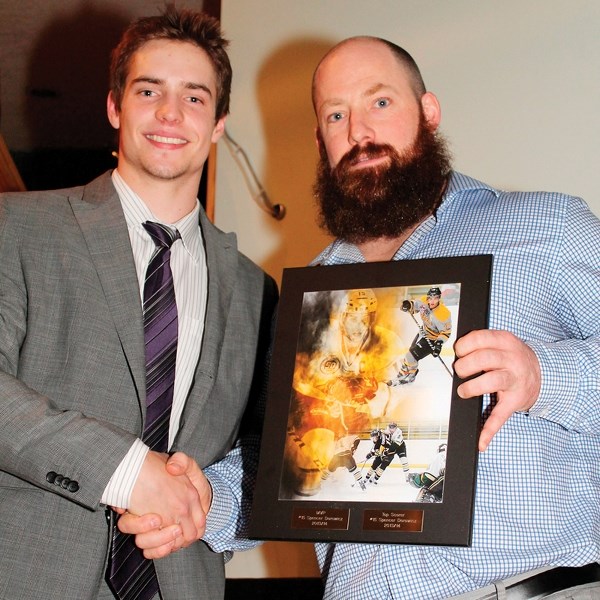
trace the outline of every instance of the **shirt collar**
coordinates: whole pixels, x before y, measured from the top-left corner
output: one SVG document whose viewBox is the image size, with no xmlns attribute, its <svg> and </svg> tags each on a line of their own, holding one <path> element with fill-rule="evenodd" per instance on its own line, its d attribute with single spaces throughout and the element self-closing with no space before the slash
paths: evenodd
<svg viewBox="0 0 600 600">
<path fill-rule="evenodd" d="M 456 194 L 468 191 L 477 191 L 486 190 L 499 197 L 500 192 L 489 185 L 463 174 L 456 171 L 452 171 L 449 179 L 448 186 L 441 205 L 440 208 L 446 203 L 454 198 Z"/>
<path fill-rule="evenodd" d="M 173 224 L 164 223 L 155 217 L 152 212 L 139 196 L 125 182 L 115 168 L 112 173 L 112 180 L 120 200 L 128 227 L 144 237 L 149 235 L 142 226 L 142 222 L 151 221 L 158 222 L 172 229 L 176 228 L 180 233 L 183 245 L 186 250 L 194 260 L 199 261 L 202 255 L 202 239 L 199 224 L 199 215 L 200 205 L 197 199 L 193 210 L 180 220 Z"/>
</svg>

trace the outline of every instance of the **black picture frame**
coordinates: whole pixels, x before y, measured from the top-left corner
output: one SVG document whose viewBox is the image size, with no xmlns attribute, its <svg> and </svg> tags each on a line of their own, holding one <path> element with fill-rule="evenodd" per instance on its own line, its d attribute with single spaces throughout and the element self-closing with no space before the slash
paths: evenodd
<svg viewBox="0 0 600 600">
<path fill-rule="evenodd" d="M 453 341 L 470 331 L 487 327 L 492 256 L 486 255 L 284 269 L 271 363 L 270 378 L 259 465 L 249 536 L 266 540 L 282 540 L 428 544 L 469 546 L 471 537 L 482 398 L 460 399 L 455 391 L 461 380 L 453 373 Z M 451 332 L 437 357 L 428 341 L 420 339 L 434 319 L 434 328 Z M 399 377 L 409 347 L 419 356 L 417 377 Z M 368 449 L 380 452 L 379 467 L 387 463 L 379 475 L 375 468 L 367 484 L 365 479 L 378 455 L 365 458 Z M 393 445 L 389 437 L 400 429 L 402 440 Z M 445 456 L 445 468 L 439 473 L 435 464 Z M 435 306 L 435 288 L 439 288 L 441 306 Z M 372 435 L 378 429 L 389 436 Z M 388 446 L 375 444 L 385 439 Z"/>
</svg>

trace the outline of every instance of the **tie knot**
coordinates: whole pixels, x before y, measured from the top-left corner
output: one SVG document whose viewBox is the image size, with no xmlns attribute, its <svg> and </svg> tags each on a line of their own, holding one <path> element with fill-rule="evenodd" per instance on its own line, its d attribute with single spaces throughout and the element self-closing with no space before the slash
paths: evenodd
<svg viewBox="0 0 600 600">
<path fill-rule="evenodd" d="M 159 223 L 148 221 L 142 224 L 153 240 L 156 246 L 159 247 L 170 248 L 171 246 L 176 240 L 182 238 L 178 230 L 173 231 L 170 228 Z"/>
</svg>

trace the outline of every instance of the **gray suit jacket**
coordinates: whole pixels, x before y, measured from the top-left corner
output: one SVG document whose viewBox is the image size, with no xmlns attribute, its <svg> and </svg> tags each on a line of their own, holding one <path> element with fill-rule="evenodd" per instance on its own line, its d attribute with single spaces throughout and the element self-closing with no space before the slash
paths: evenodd
<svg viewBox="0 0 600 600">
<path fill-rule="evenodd" d="M 84 187 L 48 192 L 16 193 L 0 196 L 0 599 L 82 600 L 95 597 L 104 577 L 109 538 L 105 509 L 98 503 L 107 482 L 136 437 L 141 434 L 145 408 L 145 371 L 140 296 L 127 228 L 117 194 L 107 173 Z M 237 250 L 235 236 L 218 231 L 201 212 L 200 224 L 205 242 L 209 277 L 208 303 L 201 354 L 174 447 L 184 451 L 205 467 L 224 457 L 238 436 L 243 416 L 254 409 L 264 373 L 263 364 L 276 295 L 275 283 Z M 224 558 L 200 542 L 155 563 L 165 600 L 220 598 L 224 589 Z"/>
</svg>

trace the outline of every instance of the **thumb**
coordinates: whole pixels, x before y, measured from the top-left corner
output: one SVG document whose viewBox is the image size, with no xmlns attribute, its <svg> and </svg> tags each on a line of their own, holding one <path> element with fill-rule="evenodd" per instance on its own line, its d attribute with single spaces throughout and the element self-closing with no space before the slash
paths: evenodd
<svg viewBox="0 0 600 600">
<path fill-rule="evenodd" d="M 167 472 L 173 475 L 183 475 L 187 476 L 191 483 L 196 489 L 200 498 L 203 509 L 207 512 L 210 508 L 212 501 L 212 488 L 206 477 L 194 459 L 183 452 L 175 452 L 168 460 L 166 464 Z"/>
<path fill-rule="evenodd" d="M 191 470 L 193 463 L 189 456 L 182 452 L 175 452 L 167 461 L 166 466 L 167 472 L 172 475 L 177 476 L 186 474 L 189 475 L 189 471 Z"/>
</svg>

